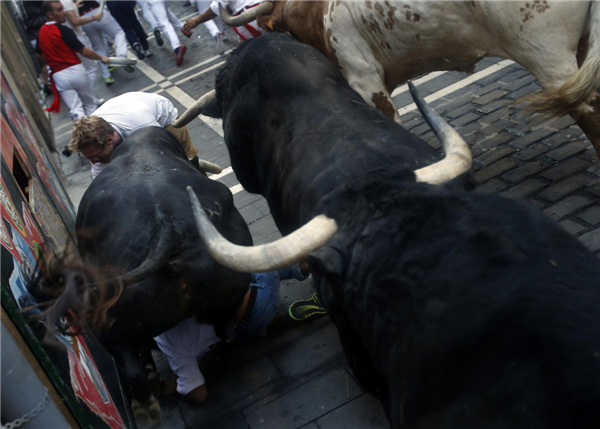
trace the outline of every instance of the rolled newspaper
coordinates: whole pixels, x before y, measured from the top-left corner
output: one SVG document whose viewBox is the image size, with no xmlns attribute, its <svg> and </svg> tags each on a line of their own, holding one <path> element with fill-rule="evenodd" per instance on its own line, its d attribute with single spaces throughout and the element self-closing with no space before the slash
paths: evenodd
<svg viewBox="0 0 600 429">
<path fill-rule="evenodd" d="M 135 59 L 126 58 L 122 57 L 109 57 L 109 64 L 114 65 L 133 65 L 137 64 L 137 60 Z"/>
</svg>

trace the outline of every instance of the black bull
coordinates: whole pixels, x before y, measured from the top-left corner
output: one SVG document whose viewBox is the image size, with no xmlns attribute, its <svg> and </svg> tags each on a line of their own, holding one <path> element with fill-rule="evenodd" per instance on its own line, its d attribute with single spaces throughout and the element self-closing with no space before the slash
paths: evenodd
<svg viewBox="0 0 600 429">
<path fill-rule="evenodd" d="M 188 161 L 184 151 L 171 133 L 156 127 L 148 127 L 131 134 L 115 151 L 108 166 L 93 182 L 84 195 L 77 214 L 78 247 L 84 263 L 83 267 L 67 267 L 51 280 L 45 279 L 33 293 L 41 301 L 59 297 L 52 307 L 48 319 L 49 326 L 61 326 L 59 319 L 70 308 L 86 322 L 86 315 L 101 311 L 103 304 L 95 293 L 98 279 L 89 269 L 94 266 L 106 279 L 120 273 L 118 280 L 124 286 L 118 301 L 108 309 L 106 325 L 111 326 L 97 333 L 98 339 L 115 358 L 125 377 L 138 421 L 158 420 L 159 405 L 151 394 L 144 369 L 146 362 L 138 356 L 153 338 L 192 316 L 213 323 L 218 333 L 223 337 L 250 284 L 250 275 L 230 270 L 217 263 L 207 252 L 199 237 L 185 187 L 190 186 L 211 212 L 220 231 L 238 244 L 251 245 L 252 241 L 247 225 L 233 204 L 232 194 L 223 184 L 209 179 Z M 88 316 L 88 322 L 99 318 Z M 108 300 L 115 294 L 108 293 Z"/>
<path fill-rule="evenodd" d="M 226 140 L 235 173 L 246 190 L 265 195 L 277 226 L 287 235 L 320 214 L 334 220 L 338 230 L 328 243 L 308 256 L 318 290 L 337 328 L 348 360 L 363 385 L 382 399 L 393 428 L 596 428 L 600 419 L 600 264 L 594 255 L 556 223 L 525 202 L 416 182 L 413 170 L 437 158 L 430 147 L 363 102 L 350 88 L 339 71 L 315 50 L 283 34 L 258 37 L 235 51 L 217 78 L 216 99 L 206 104 L 204 113 L 222 117 Z M 219 239 L 208 230 L 205 240 Z M 216 259 L 227 261 L 226 253 Z"/>
</svg>

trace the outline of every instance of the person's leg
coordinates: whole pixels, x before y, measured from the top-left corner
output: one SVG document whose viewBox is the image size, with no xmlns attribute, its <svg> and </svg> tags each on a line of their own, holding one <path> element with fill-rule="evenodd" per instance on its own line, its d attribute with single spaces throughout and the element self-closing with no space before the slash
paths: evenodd
<svg viewBox="0 0 600 429">
<path fill-rule="evenodd" d="M 173 50 L 179 49 L 180 45 L 180 41 L 173 27 L 168 18 L 165 4 L 162 2 L 154 2 L 150 7 L 152 12 L 156 18 L 159 26 L 162 31 L 166 34 L 171 44 Z"/>
<path fill-rule="evenodd" d="M 72 80 L 75 79 L 76 74 L 72 69 L 74 66 L 52 75 L 52 77 L 55 83 L 62 102 L 66 105 L 69 110 L 69 114 L 73 121 L 76 121 L 86 116 L 84 111 L 82 102 L 76 90 L 73 86 Z"/>
<path fill-rule="evenodd" d="M 166 125 L 165 129 L 172 133 L 178 140 L 185 151 L 188 158 L 192 159 L 198 155 L 198 149 L 194 148 L 192 140 L 186 127 L 176 128 L 171 125 Z"/>
<path fill-rule="evenodd" d="M 98 69 L 98 65 L 96 61 L 86 58 L 79 54 L 77 54 L 81 61 L 81 62 L 85 69 L 89 79 L 91 93 L 98 103 L 98 99 L 96 96 L 94 87 L 96 79 L 96 73 Z M 92 49 L 91 44 L 89 40 L 85 34 L 81 35 L 76 33 L 79 41 L 85 46 L 90 49 Z"/>
<path fill-rule="evenodd" d="M 85 116 L 91 115 L 97 108 L 95 96 L 91 93 L 90 88 L 91 87 L 88 76 L 83 65 L 77 65 L 72 67 L 73 73 L 71 80 L 72 86 L 77 92 L 81 101 Z"/>
<path fill-rule="evenodd" d="M 124 31 L 114 18 L 112 16 L 109 11 L 105 10 L 102 19 L 99 23 L 101 24 L 102 31 L 113 39 L 116 53 L 116 56 L 126 58 L 127 54 L 127 43 L 125 33 Z"/>
<path fill-rule="evenodd" d="M 251 298 L 249 303 L 250 311 L 236 326 L 236 341 L 246 341 L 256 336 L 264 335 L 267 325 L 271 322 L 275 315 L 279 304 L 280 296 L 279 290 L 280 284 L 280 280 L 277 272 L 268 272 L 266 273 L 253 273 L 257 283 L 251 283 Z M 254 299 L 254 303 L 252 306 L 252 294 L 255 294 Z"/>
<path fill-rule="evenodd" d="M 147 37 L 146 33 L 140 23 L 134 10 L 135 2 L 125 2 L 127 6 L 123 11 L 126 18 L 130 24 L 132 29 L 144 50 L 148 50 L 149 46 L 147 41 Z"/>
<path fill-rule="evenodd" d="M 294 279 L 298 279 L 296 280 L 302 281 L 308 278 L 309 272 L 307 265 L 304 263 L 300 264 L 295 264 L 289 267 L 278 270 L 278 273 L 281 280 Z M 303 271 L 301 265 L 305 267 Z"/>
<path fill-rule="evenodd" d="M 92 50 L 101 55 L 105 56 L 109 56 L 109 51 L 108 47 L 105 42 L 101 29 L 98 22 L 94 21 L 83 26 L 82 27 L 88 38 L 92 46 Z M 107 65 L 101 63 L 97 63 L 99 64 L 102 76 L 104 79 L 112 77 L 109 70 Z"/>
<path fill-rule="evenodd" d="M 175 30 L 180 30 L 183 28 L 183 24 L 181 22 L 173 12 L 167 7 L 166 6 L 166 10 L 169 21 Z"/>
</svg>

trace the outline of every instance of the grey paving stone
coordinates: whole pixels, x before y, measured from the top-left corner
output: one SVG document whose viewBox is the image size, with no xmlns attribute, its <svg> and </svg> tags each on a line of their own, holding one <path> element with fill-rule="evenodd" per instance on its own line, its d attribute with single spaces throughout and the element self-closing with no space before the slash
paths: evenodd
<svg viewBox="0 0 600 429">
<path fill-rule="evenodd" d="M 266 199 L 262 198 L 252 204 L 264 215 L 266 215 L 270 214 L 270 210 L 267 202 Z"/>
<path fill-rule="evenodd" d="M 522 137 L 516 139 L 511 143 L 516 146 L 521 147 L 525 147 L 533 143 L 543 139 L 548 136 L 554 133 L 555 131 L 543 128 L 538 130 L 533 131 Z"/>
<path fill-rule="evenodd" d="M 593 203 L 594 201 L 589 198 L 581 196 L 571 196 L 552 206 L 543 211 L 552 218 L 557 220 L 577 210 Z"/>
<path fill-rule="evenodd" d="M 485 125 L 479 122 L 481 121 L 474 121 L 465 126 L 459 127 L 458 126 L 457 130 L 462 137 L 467 136 L 471 134 L 480 130 L 480 129 Z"/>
<path fill-rule="evenodd" d="M 521 78 L 515 80 L 503 86 L 502 89 L 511 92 L 511 91 L 515 91 L 532 82 L 536 80 L 535 76 L 531 75 L 528 75 Z"/>
<path fill-rule="evenodd" d="M 291 392 L 246 416 L 246 421 L 252 429 L 266 429 L 285 428 L 294 429 L 299 428 L 338 407 L 350 401 L 361 394 L 361 389 L 345 370 L 338 369 L 310 381 Z"/>
<path fill-rule="evenodd" d="M 239 184 L 239 182 L 235 174 L 231 173 L 226 175 L 219 179 L 219 181 L 220 181 L 230 188 L 234 186 L 235 185 Z"/>
<path fill-rule="evenodd" d="M 577 158 L 572 158 L 570 159 L 558 164 L 557 166 L 546 171 L 539 175 L 545 178 L 550 180 L 557 181 L 562 179 L 583 169 L 588 168 L 591 164 L 590 162 Z"/>
<path fill-rule="evenodd" d="M 474 100 L 473 103 L 475 104 L 484 105 L 504 96 L 504 95 L 508 93 L 507 91 L 497 89 L 481 97 Z"/>
<path fill-rule="evenodd" d="M 514 100 L 517 100 L 522 97 L 529 93 L 534 92 L 540 89 L 539 85 L 536 80 L 536 82 L 533 82 L 526 86 L 516 91 L 510 93 L 505 96 L 509 98 L 510 98 Z"/>
<path fill-rule="evenodd" d="M 513 114 L 514 110 L 506 108 L 499 108 L 493 112 L 481 118 L 479 122 L 486 124 L 492 124 L 497 121 L 501 119 L 509 118 Z"/>
<path fill-rule="evenodd" d="M 329 325 L 318 331 L 301 339 L 281 350 L 271 355 L 272 360 L 283 375 L 289 378 L 298 378 L 337 358 L 343 353 L 337 329 L 334 325 Z"/>
<path fill-rule="evenodd" d="M 579 237 L 582 243 L 587 246 L 590 250 L 595 251 L 600 250 L 600 228 L 593 231 L 586 233 Z"/>
<path fill-rule="evenodd" d="M 588 160 L 594 163 L 598 163 L 599 161 L 598 155 L 596 151 L 593 147 L 591 147 L 584 152 L 580 154 L 579 155 L 580 158 Z"/>
<path fill-rule="evenodd" d="M 280 373 L 268 357 L 264 356 L 257 360 L 240 367 L 237 371 L 233 371 L 215 379 L 215 372 L 209 371 L 203 371 L 209 394 L 204 405 L 200 407 L 188 404 L 182 401 L 179 405 L 186 425 L 190 426 L 199 425 L 210 421 L 213 416 L 220 412 L 226 407 L 231 406 L 246 397 L 255 394 L 263 387 L 282 377 Z M 264 395 L 272 392 L 268 391 Z"/>
<path fill-rule="evenodd" d="M 490 149 L 494 147 L 508 142 L 513 140 L 514 138 L 512 135 L 506 132 L 501 132 L 494 136 L 485 138 L 485 139 L 478 141 L 480 142 L 476 145 L 485 150 Z"/>
<path fill-rule="evenodd" d="M 519 123 L 518 123 L 514 126 L 507 129 L 508 132 L 518 137 L 521 137 L 527 134 L 531 129 L 530 125 L 528 123 L 523 122 Z M 514 120 L 517 118 L 510 118 Z"/>
<path fill-rule="evenodd" d="M 487 115 L 498 110 L 498 109 L 505 108 L 513 101 L 511 100 L 501 99 L 485 105 L 484 106 L 480 106 L 476 108 L 476 111 L 481 113 Z"/>
<path fill-rule="evenodd" d="M 208 426 L 203 426 L 202 429 L 247 429 L 249 428 L 241 411 L 227 417 L 220 419 L 215 423 Z M 193 427 L 189 427 L 186 429 L 194 429 Z M 200 427 L 197 428 L 200 429 Z"/>
<path fill-rule="evenodd" d="M 577 174 L 579 175 L 570 176 L 548 188 L 538 195 L 540 197 L 553 202 L 558 200 L 564 197 L 570 193 L 587 185 L 597 180 L 584 174 Z"/>
<path fill-rule="evenodd" d="M 504 76 L 509 74 L 515 70 L 510 67 L 506 67 L 490 75 L 483 78 L 478 81 L 480 85 L 486 85 L 493 82 L 497 82 Z"/>
<path fill-rule="evenodd" d="M 411 130 L 417 126 L 418 126 L 424 123 L 424 119 L 420 116 L 410 120 L 402 120 L 402 125 L 405 129 L 410 131 Z"/>
<path fill-rule="evenodd" d="M 455 119 L 461 116 L 474 110 L 473 106 L 469 103 L 455 109 L 445 114 L 445 118 Z"/>
<path fill-rule="evenodd" d="M 460 96 L 453 94 L 452 100 L 442 106 L 443 110 L 447 112 L 451 111 L 463 105 L 471 102 L 475 99 L 475 95 L 471 92 L 472 93 L 467 93 Z"/>
<path fill-rule="evenodd" d="M 316 421 L 320 429 L 390 429 L 390 424 L 385 415 L 381 402 L 370 394 L 364 394 L 351 402 L 333 411 Z"/>
<path fill-rule="evenodd" d="M 551 166 L 545 163 L 537 162 L 526 162 L 518 168 L 511 171 L 503 175 L 502 178 L 514 184 L 518 183 L 530 176 L 538 173 Z"/>
<path fill-rule="evenodd" d="M 237 209 L 239 210 L 244 207 L 257 201 L 263 197 L 258 194 L 253 194 L 244 190 L 239 192 L 234 195 L 234 203 Z"/>
<path fill-rule="evenodd" d="M 501 193 L 501 195 L 511 198 L 518 198 L 525 197 L 547 186 L 547 183 L 542 181 L 538 179 L 533 178 L 524 181 L 513 187 Z"/>
<path fill-rule="evenodd" d="M 569 220 L 565 220 L 561 222 L 560 221 L 560 225 L 572 235 L 574 236 L 578 233 L 586 229 L 585 227 L 576 222 Z"/>
<path fill-rule="evenodd" d="M 473 160 L 484 165 L 485 166 L 489 165 L 498 160 L 502 158 L 515 152 L 515 149 L 507 146 L 501 147 L 496 147 L 489 150 L 482 155 L 481 155 Z"/>
<path fill-rule="evenodd" d="M 600 197 L 600 181 L 599 181 L 587 187 L 586 190 L 587 191 L 598 197 Z"/>
<path fill-rule="evenodd" d="M 410 132 L 418 136 L 427 132 L 431 129 L 430 128 L 429 124 L 425 123 L 423 123 L 411 129 Z"/>
<path fill-rule="evenodd" d="M 456 127 L 460 127 L 465 125 L 471 122 L 475 121 L 480 118 L 480 115 L 479 115 L 475 113 L 468 113 L 450 122 L 450 124 Z"/>
<path fill-rule="evenodd" d="M 303 281 L 299 281 L 294 279 L 281 282 L 280 293 L 280 302 L 278 307 L 278 311 L 283 310 L 287 310 L 292 303 L 301 299 L 311 296 L 316 292 L 311 278 Z"/>
<path fill-rule="evenodd" d="M 575 128 L 568 128 L 561 131 L 553 135 L 545 140 L 544 142 L 554 147 L 558 147 L 568 141 L 572 141 L 582 134 L 582 131 L 577 127 Z"/>
<path fill-rule="evenodd" d="M 249 226 L 250 231 L 252 235 L 253 239 L 255 245 L 263 244 L 271 241 L 272 236 L 281 236 L 270 214 L 261 218 Z"/>
<path fill-rule="evenodd" d="M 265 216 L 265 215 L 260 212 L 253 204 L 251 204 L 239 210 L 240 213 L 248 225 L 249 224 L 250 224 Z"/>
<path fill-rule="evenodd" d="M 572 142 L 551 151 L 545 155 L 557 161 L 561 161 L 584 150 L 588 147 L 588 144 L 582 141 L 578 140 L 573 142 Z"/>
<path fill-rule="evenodd" d="M 524 161 L 528 161 L 540 155 L 545 153 L 551 149 L 549 147 L 541 143 L 537 143 L 531 145 L 525 149 L 520 151 L 514 155 L 514 158 Z"/>
<path fill-rule="evenodd" d="M 577 215 L 578 218 L 584 221 L 593 226 L 596 226 L 600 221 L 600 205 L 597 204 L 583 211 Z"/>
<path fill-rule="evenodd" d="M 575 124 L 575 121 L 569 116 L 563 116 L 558 118 L 557 118 L 550 121 L 546 124 L 547 127 L 552 128 L 557 130 L 561 130 Z"/>
<path fill-rule="evenodd" d="M 498 82 L 491 82 L 480 89 L 474 92 L 475 96 L 481 97 L 503 86 L 504 85 Z M 480 104 L 488 104 L 486 103 L 477 103 Z"/>
<path fill-rule="evenodd" d="M 320 429 L 317 425 L 316 423 L 312 422 L 307 425 L 303 426 L 299 429 Z"/>
<path fill-rule="evenodd" d="M 502 132 L 503 131 L 515 125 L 514 124 L 513 122 L 508 120 L 499 120 L 492 124 L 485 127 L 481 130 L 482 133 L 487 135 L 491 135 Z"/>
<path fill-rule="evenodd" d="M 509 158 L 505 158 L 492 164 L 484 169 L 479 171 L 474 174 L 474 179 L 476 183 L 482 183 L 511 169 L 518 166 L 518 162 L 513 160 Z"/>
<path fill-rule="evenodd" d="M 505 75 L 501 77 L 498 81 L 504 83 L 510 83 L 522 77 L 530 74 L 527 70 L 521 69 L 520 70 L 514 71 Z"/>
<path fill-rule="evenodd" d="M 476 188 L 477 192 L 485 193 L 496 194 L 510 186 L 498 179 L 491 179 L 486 183 Z"/>
</svg>

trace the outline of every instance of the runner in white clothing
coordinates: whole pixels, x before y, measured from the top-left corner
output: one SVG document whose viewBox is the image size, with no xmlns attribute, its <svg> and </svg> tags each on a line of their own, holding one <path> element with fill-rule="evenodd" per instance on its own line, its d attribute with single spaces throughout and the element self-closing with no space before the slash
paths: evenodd
<svg viewBox="0 0 600 429">
<path fill-rule="evenodd" d="M 224 30 L 224 24 L 221 18 L 219 16 L 215 18 L 206 22 L 204 22 L 204 26 L 208 29 L 216 44 L 216 51 L 217 55 L 223 55 L 225 50 L 224 43 L 224 39 L 225 35 Z M 210 7 L 211 0 L 196 0 L 191 3 L 196 3 L 197 8 L 199 13 L 202 13 Z"/>
<path fill-rule="evenodd" d="M 150 6 L 152 13 L 158 22 L 161 29 L 166 35 L 170 42 L 173 50 L 176 56 L 176 62 L 177 66 L 181 65 L 187 49 L 180 41 L 175 30 L 181 30 L 184 35 L 189 39 L 194 32 L 184 30 L 184 27 L 180 20 L 174 15 L 166 5 L 164 0 L 147 0 Z"/>
<path fill-rule="evenodd" d="M 102 19 L 103 15 L 101 11 L 85 18 L 80 18 L 78 9 L 72 0 L 60 0 L 63 6 L 66 19 L 65 25 L 72 29 L 80 42 L 92 51 L 92 45 L 84 31 L 82 30 L 81 26 L 94 21 L 99 21 Z M 91 94 L 95 98 L 96 104 L 100 104 L 104 101 L 97 98 L 94 87 L 96 79 L 96 72 L 99 66 L 96 61 L 86 58 L 78 53 L 78 56 L 88 75 L 91 87 Z"/>
<path fill-rule="evenodd" d="M 213 0 L 210 5 L 211 6 L 198 16 L 190 19 L 185 23 L 184 29 L 189 30 L 201 24 L 220 16 L 219 4 L 224 8 L 229 8 L 231 12 L 234 16 L 254 7 L 263 2 L 265 0 Z M 235 27 L 234 30 L 238 35 L 240 40 L 249 40 L 262 34 L 262 31 L 255 20 L 240 27 Z"/>
<path fill-rule="evenodd" d="M 186 128 L 174 128 L 170 124 L 178 118 L 178 111 L 168 99 L 160 95 L 140 92 L 130 92 L 111 99 L 95 111 L 91 115 L 76 122 L 73 132 L 73 137 L 69 145 L 69 149 L 74 152 L 79 152 L 92 162 L 92 174 L 94 178 L 105 168 L 110 159 L 112 152 L 125 138 L 138 129 L 151 126 L 164 128 L 170 131 L 178 140 L 186 152 L 187 156 L 191 159 L 197 156 L 198 152 L 193 146 L 191 138 Z"/>
<path fill-rule="evenodd" d="M 127 54 L 127 43 L 125 33 L 107 9 L 104 9 L 102 19 L 98 21 L 91 22 L 82 26 L 92 45 L 94 51 L 105 56 L 109 56 L 109 49 L 105 39 L 105 35 L 113 39 L 114 41 L 116 56 L 126 58 Z M 83 1 L 79 9 L 80 17 L 85 18 L 97 14 L 100 10 L 100 4 L 95 1 Z M 115 82 L 111 75 L 109 68 L 105 65 L 100 65 L 101 73 L 107 86 Z M 122 67 L 127 72 L 134 72 L 134 67 L 130 65 Z"/>
</svg>

